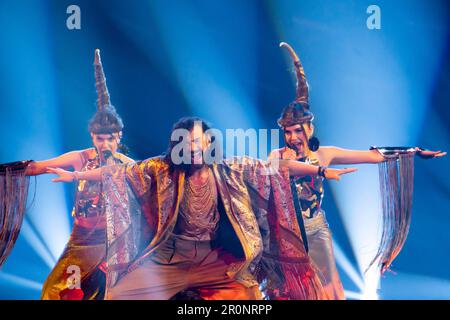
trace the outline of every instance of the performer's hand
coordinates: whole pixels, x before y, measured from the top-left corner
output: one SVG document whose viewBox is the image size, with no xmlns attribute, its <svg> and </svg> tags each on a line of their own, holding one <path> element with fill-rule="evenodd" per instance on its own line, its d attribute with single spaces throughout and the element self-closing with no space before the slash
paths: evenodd
<svg viewBox="0 0 450 320">
<path fill-rule="evenodd" d="M 325 178 L 329 180 L 335 180 L 339 181 L 341 177 L 340 178 L 341 175 L 357 171 L 359 169 L 355 168 L 349 168 L 339 169 L 327 168 L 325 172 Z"/>
<path fill-rule="evenodd" d="M 421 158 L 428 159 L 440 157 L 446 156 L 445 155 L 448 153 L 440 151 L 421 150 L 420 148 L 416 148 L 417 152 L 417 155 L 421 157 Z"/>
<path fill-rule="evenodd" d="M 291 149 L 287 147 L 286 147 L 282 149 L 282 159 L 287 160 L 296 160 L 297 155 L 295 151 L 296 150 Z"/>
<path fill-rule="evenodd" d="M 76 178 L 76 176 L 74 172 L 67 171 L 63 169 L 57 168 L 52 168 L 48 167 L 47 169 L 47 173 L 53 173 L 59 176 L 59 178 L 56 178 L 52 179 L 52 182 L 71 182 L 75 180 Z"/>
</svg>

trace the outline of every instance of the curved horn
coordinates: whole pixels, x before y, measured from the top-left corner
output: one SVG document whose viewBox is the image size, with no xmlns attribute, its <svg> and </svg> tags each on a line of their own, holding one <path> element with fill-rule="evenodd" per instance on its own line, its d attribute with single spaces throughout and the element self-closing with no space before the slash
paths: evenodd
<svg viewBox="0 0 450 320">
<path fill-rule="evenodd" d="M 110 97 L 106 83 L 106 80 L 103 69 L 100 56 L 100 50 L 96 48 L 95 53 L 94 63 L 95 77 L 95 84 L 97 92 L 98 97 L 97 102 L 97 111 L 101 111 L 105 109 L 105 106 L 110 105 Z"/>
<path fill-rule="evenodd" d="M 296 99 L 297 102 L 308 102 L 309 96 L 309 90 L 304 70 L 299 58 L 296 53 L 290 45 L 285 42 L 281 42 L 280 47 L 287 49 L 294 63 L 297 78 Z"/>
</svg>

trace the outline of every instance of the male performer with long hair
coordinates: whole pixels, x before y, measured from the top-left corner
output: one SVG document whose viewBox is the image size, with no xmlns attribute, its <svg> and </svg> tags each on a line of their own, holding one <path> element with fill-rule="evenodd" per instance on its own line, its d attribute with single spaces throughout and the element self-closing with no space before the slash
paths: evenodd
<svg viewBox="0 0 450 320">
<path fill-rule="evenodd" d="M 185 290 L 194 290 L 203 299 L 260 299 L 263 295 L 271 299 L 324 299 L 323 288 L 305 251 L 295 215 L 289 184 L 289 175 L 301 176 L 321 172 L 326 178 L 338 180 L 340 175 L 355 170 L 323 168 L 289 160 L 274 161 L 280 164 L 278 168 L 270 163 L 246 157 L 206 160 L 211 150 L 212 135 L 208 125 L 201 118 L 181 118 L 174 126 L 169 149 L 166 154 L 129 165 L 111 166 L 84 172 L 72 172 L 54 168 L 49 170 L 60 176 L 53 181 L 102 180 L 105 188 L 108 244 L 107 265 L 108 272 L 107 287 L 107 299 L 168 299 Z"/>
</svg>

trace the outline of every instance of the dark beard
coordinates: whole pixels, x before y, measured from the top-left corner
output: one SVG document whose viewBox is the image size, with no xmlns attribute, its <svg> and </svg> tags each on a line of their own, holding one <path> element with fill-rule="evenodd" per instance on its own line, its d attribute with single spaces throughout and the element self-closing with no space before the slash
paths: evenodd
<svg viewBox="0 0 450 320">
<path fill-rule="evenodd" d="M 178 171 L 179 172 L 183 172 L 186 174 L 190 174 L 194 172 L 203 168 L 207 164 L 203 163 L 199 164 L 194 164 L 193 161 L 193 154 L 191 153 L 190 161 L 193 163 L 188 164 L 184 163 L 178 164 L 174 164 L 171 159 L 170 155 L 165 154 L 165 159 L 169 164 L 170 168 L 170 172 Z"/>
</svg>

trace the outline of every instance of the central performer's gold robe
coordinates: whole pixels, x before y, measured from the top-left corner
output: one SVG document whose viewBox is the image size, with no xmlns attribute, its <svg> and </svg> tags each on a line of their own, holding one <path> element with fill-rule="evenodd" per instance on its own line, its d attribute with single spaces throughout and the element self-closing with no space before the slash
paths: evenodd
<svg viewBox="0 0 450 320">
<path fill-rule="evenodd" d="M 287 169 L 274 170 L 266 162 L 246 157 L 236 157 L 210 165 L 216 182 L 222 211 L 218 239 L 225 250 L 229 250 L 240 260 L 231 264 L 227 273 L 229 277 L 248 287 L 259 285 L 265 296 L 271 299 L 321 299 L 325 298 L 318 276 L 304 248 L 295 214 Z M 183 193 L 185 174 L 180 170 L 172 170 L 168 162 L 162 156 L 127 165 L 110 167 L 103 170 L 103 179 L 107 224 L 107 292 L 127 273 L 139 267 L 171 234 L 176 222 Z"/>
</svg>

